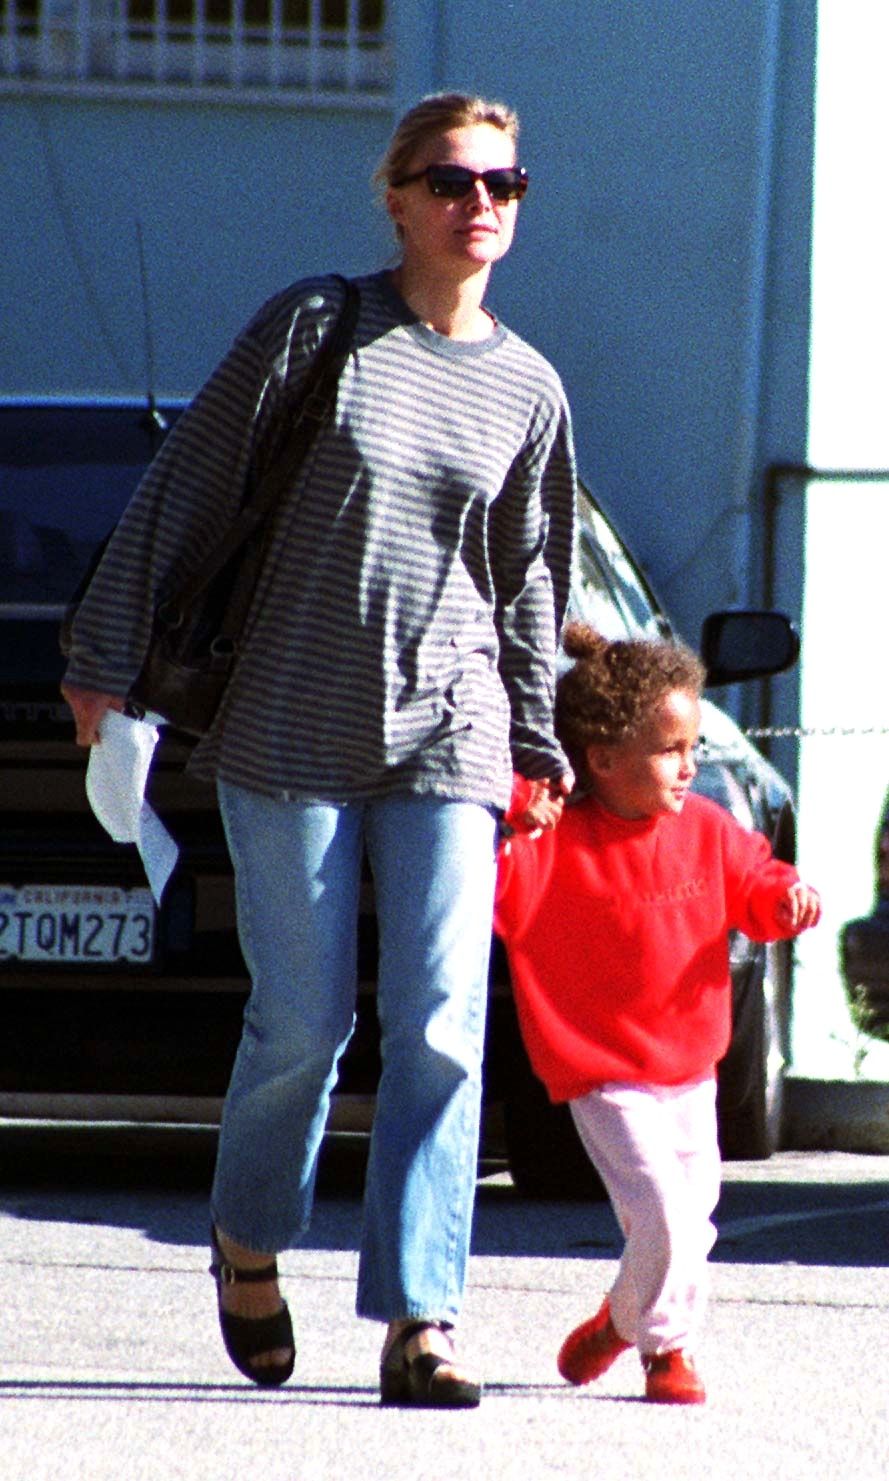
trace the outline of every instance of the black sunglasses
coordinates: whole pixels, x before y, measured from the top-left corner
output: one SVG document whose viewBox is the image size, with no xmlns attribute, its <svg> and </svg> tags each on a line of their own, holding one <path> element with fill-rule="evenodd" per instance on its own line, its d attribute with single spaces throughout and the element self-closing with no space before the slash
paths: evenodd
<svg viewBox="0 0 889 1481">
<path fill-rule="evenodd" d="M 529 181 L 527 170 L 519 167 L 494 168 L 479 173 L 461 166 L 444 164 L 430 164 L 424 169 L 392 181 L 391 186 L 396 189 L 424 178 L 432 195 L 440 198 L 457 199 L 467 196 L 478 180 L 483 183 L 492 201 L 502 203 L 521 200 L 527 189 Z"/>
</svg>

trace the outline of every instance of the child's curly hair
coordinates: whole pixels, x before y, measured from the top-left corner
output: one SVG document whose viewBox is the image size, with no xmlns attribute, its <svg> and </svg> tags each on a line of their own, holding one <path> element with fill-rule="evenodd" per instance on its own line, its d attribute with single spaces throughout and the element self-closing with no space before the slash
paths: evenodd
<svg viewBox="0 0 889 1481">
<path fill-rule="evenodd" d="M 575 662 L 559 679 L 556 690 L 555 729 L 579 781 L 587 782 L 586 749 L 591 743 L 613 744 L 631 736 L 641 728 L 659 702 L 670 690 L 681 689 L 699 696 L 707 673 L 699 657 L 683 643 L 666 640 L 635 639 L 610 641 L 584 622 L 572 621 L 562 632 L 562 648 Z"/>
</svg>

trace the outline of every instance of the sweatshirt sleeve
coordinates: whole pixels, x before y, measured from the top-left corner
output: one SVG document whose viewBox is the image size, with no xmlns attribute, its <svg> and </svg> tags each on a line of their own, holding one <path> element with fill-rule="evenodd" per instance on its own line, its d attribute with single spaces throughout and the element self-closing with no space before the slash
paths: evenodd
<svg viewBox="0 0 889 1481">
<path fill-rule="evenodd" d="M 790 937 L 798 933 L 780 927 L 776 914 L 776 906 L 789 887 L 800 879 L 793 865 L 774 858 L 769 842 L 763 834 L 746 830 L 725 813 L 724 830 L 724 847 L 728 928 L 741 930 L 753 940 L 769 941 Z"/>
<path fill-rule="evenodd" d="M 499 849 L 495 898 L 494 929 L 507 945 L 520 938 L 544 896 L 553 870 L 557 829 L 537 837 L 517 835 L 504 841 Z"/>
</svg>

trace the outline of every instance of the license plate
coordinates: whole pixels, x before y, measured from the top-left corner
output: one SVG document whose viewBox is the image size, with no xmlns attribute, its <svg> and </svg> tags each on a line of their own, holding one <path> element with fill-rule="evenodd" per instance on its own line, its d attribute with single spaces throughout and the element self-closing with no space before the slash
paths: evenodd
<svg viewBox="0 0 889 1481">
<path fill-rule="evenodd" d="M 18 886 L 0 885 L 0 960 L 16 960 L 50 965 L 127 963 L 149 965 L 154 954 L 156 914 L 151 892 L 144 888 L 124 889 L 113 886 L 27 884 Z"/>
</svg>

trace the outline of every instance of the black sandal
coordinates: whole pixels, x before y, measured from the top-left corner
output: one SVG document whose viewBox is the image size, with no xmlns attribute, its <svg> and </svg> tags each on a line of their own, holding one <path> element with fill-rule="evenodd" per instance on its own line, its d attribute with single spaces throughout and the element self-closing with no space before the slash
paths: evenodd
<svg viewBox="0 0 889 1481">
<path fill-rule="evenodd" d="M 440 1368 L 449 1366 L 454 1362 L 453 1343 L 446 1323 L 435 1321 L 418 1320 L 405 1327 L 392 1342 L 381 1363 L 380 1374 L 381 1405 L 410 1407 L 447 1408 L 470 1408 L 479 1406 L 482 1389 L 481 1382 L 439 1375 Z M 409 1358 L 406 1349 L 413 1337 L 430 1328 L 435 1328 L 444 1334 L 451 1349 L 449 1357 L 429 1352 L 421 1352 Z"/>
<path fill-rule="evenodd" d="M 283 1302 L 279 1311 L 266 1317 L 250 1318 L 227 1312 L 222 1305 L 222 1286 L 240 1283 L 258 1283 L 278 1278 L 277 1260 L 256 1269 L 239 1269 L 226 1260 L 220 1248 L 215 1228 L 211 1230 L 212 1259 L 209 1269 L 216 1283 L 219 1321 L 225 1348 L 232 1362 L 242 1374 L 260 1386 L 280 1386 L 292 1375 L 295 1362 L 295 1345 L 292 1324 L 287 1303 Z M 283 1363 L 264 1365 L 253 1365 L 250 1360 L 269 1351 L 290 1348 L 290 1358 Z"/>
</svg>

